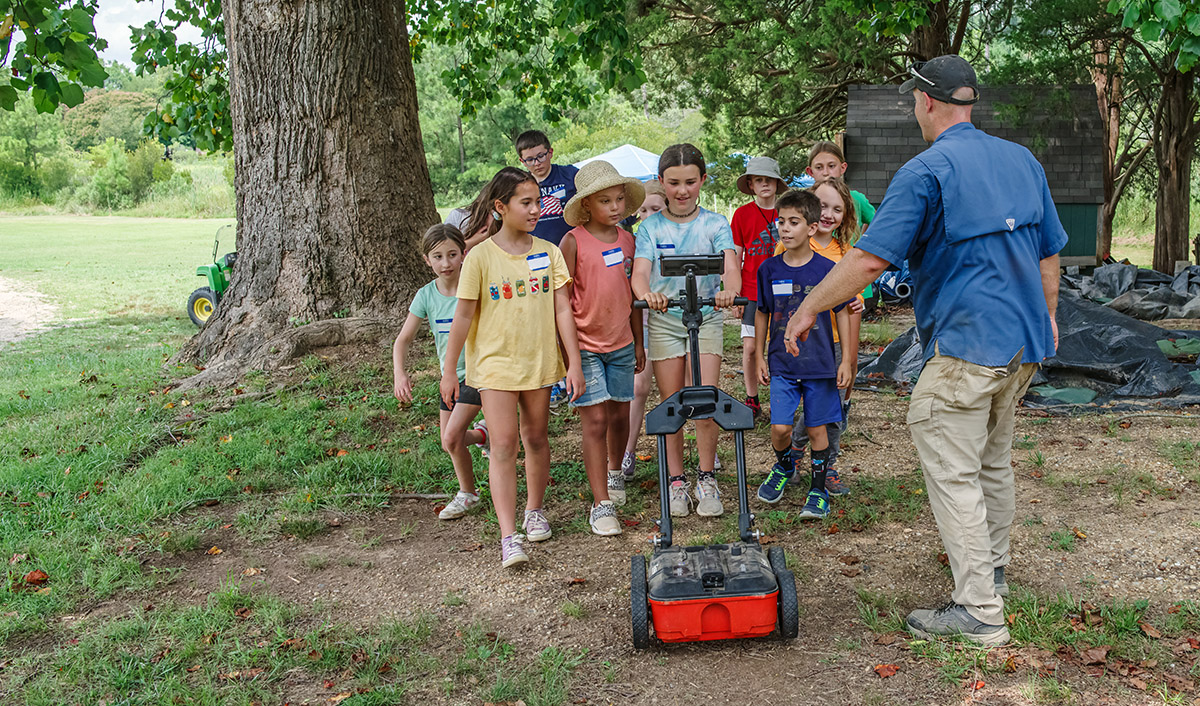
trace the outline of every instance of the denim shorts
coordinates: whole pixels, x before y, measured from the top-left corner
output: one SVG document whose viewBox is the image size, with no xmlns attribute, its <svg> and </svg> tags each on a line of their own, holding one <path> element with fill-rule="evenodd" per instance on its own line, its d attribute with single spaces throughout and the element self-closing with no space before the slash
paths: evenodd
<svg viewBox="0 0 1200 706">
<path fill-rule="evenodd" d="M 634 379 L 636 364 L 635 348 L 632 342 L 625 347 L 608 353 L 596 353 L 584 350 L 580 350 L 581 368 L 585 384 L 585 391 L 579 399 L 570 404 L 574 407 L 590 406 L 608 401 L 623 402 L 632 401 L 634 396 Z"/>
<path fill-rule="evenodd" d="M 797 410 L 803 401 L 804 427 L 815 427 L 842 421 L 842 409 L 840 393 L 835 378 L 820 378 L 803 380 L 789 379 L 773 375 L 770 381 L 770 397 L 771 425 L 793 426 Z"/>
</svg>

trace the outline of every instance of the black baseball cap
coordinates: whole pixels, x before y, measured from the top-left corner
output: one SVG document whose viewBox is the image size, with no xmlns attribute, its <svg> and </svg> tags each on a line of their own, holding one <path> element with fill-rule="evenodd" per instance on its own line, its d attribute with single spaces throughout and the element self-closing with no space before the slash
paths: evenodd
<svg viewBox="0 0 1200 706">
<path fill-rule="evenodd" d="M 966 60 L 957 55 L 943 55 L 924 62 L 916 62 L 909 67 L 908 72 L 911 77 L 900 86 L 900 94 L 909 94 L 915 89 L 920 90 L 936 100 L 957 105 L 971 105 L 979 100 L 979 92 L 975 70 Z M 974 93 L 973 97 L 965 100 L 954 98 L 953 93 L 961 87 L 970 87 Z"/>
</svg>

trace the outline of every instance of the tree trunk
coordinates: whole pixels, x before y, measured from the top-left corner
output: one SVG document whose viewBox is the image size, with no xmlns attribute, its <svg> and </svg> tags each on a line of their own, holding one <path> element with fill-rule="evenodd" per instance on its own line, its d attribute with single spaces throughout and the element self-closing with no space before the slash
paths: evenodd
<svg viewBox="0 0 1200 706">
<path fill-rule="evenodd" d="M 1116 208 L 1121 195 L 1116 190 L 1116 163 L 1119 144 L 1122 97 L 1123 64 L 1120 47 L 1114 49 L 1112 39 L 1105 38 L 1093 41 L 1095 65 L 1092 75 L 1105 134 L 1105 147 L 1102 177 L 1104 200 L 1101 210 L 1098 250 L 1101 257 L 1110 257 Z"/>
<path fill-rule="evenodd" d="M 1196 70 L 1183 73 L 1171 67 L 1163 80 L 1162 110 L 1155 151 L 1159 166 L 1155 215 L 1156 219 L 1153 268 L 1161 272 L 1173 274 L 1175 261 L 1189 259 L 1189 245 L 1190 189 L 1192 160 L 1195 152 L 1197 104 L 1195 94 Z"/>
<path fill-rule="evenodd" d="M 937 56 L 953 53 L 950 32 L 950 3 L 946 0 L 928 3 L 928 22 L 915 30 L 912 39 L 912 52 L 926 61 Z"/>
<path fill-rule="evenodd" d="M 418 122 L 416 89 L 403 3 L 386 0 L 222 0 L 230 67 L 230 99 L 234 138 L 238 255 L 231 286 L 211 319 L 177 356 L 178 361 L 207 361 L 208 369 L 238 370 L 275 337 L 303 323 L 348 316 L 384 319 L 401 317 L 412 293 L 429 278 L 416 247 L 423 229 L 437 220 Z"/>
</svg>

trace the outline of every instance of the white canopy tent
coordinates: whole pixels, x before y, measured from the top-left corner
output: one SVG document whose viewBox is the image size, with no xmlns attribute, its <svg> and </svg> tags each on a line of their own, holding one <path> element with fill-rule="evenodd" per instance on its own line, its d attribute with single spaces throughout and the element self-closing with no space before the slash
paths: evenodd
<svg viewBox="0 0 1200 706">
<path fill-rule="evenodd" d="M 659 156 L 642 148 L 630 144 L 626 144 L 590 158 L 578 162 L 573 165 L 579 167 L 596 160 L 602 160 L 610 162 L 621 176 L 636 178 L 643 182 L 656 178 Z"/>
</svg>

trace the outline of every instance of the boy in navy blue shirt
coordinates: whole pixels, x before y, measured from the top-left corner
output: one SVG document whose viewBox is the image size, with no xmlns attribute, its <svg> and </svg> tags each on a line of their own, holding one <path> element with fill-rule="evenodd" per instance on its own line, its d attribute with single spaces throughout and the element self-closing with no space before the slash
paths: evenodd
<svg viewBox="0 0 1200 706">
<path fill-rule="evenodd" d="M 530 130 L 519 135 L 515 143 L 515 148 L 522 163 L 538 182 L 541 211 L 541 215 L 532 234 L 559 246 L 564 234 L 572 228 L 563 218 L 564 206 L 576 194 L 575 179 L 578 169 L 572 165 L 552 165 L 553 151 L 547 136 L 542 131 Z"/>
<path fill-rule="evenodd" d="M 843 302 L 834 309 L 843 356 L 840 368 L 835 363 L 831 316 L 819 316 L 806 341 L 800 343 L 798 356 L 789 355 L 784 346 L 784 333 L 788 323 L 808 293 L 834 268 L 834 262 L 813 252 L 809 240 L 816 232 L 821 214 L 820 200 L 809 191 L 788 191 L 777 200 L 778 234 L 785 251 L 764 261 L 758 269 L 758 292 L 755 333 L 761 383 L 770 385 L 771 438 L 777 461 L 756 493 L 761 501 L 777 504 L 795 469 L 791 456 L 791 438 L 795 414 L 803 401 L 804 423 L 811 443 L 812 473 L 810 490 L 800 519 L 820 519 L 830 512 L 825 482 L 829 450 L 825 424 L 842 422 L 842 409 L 838 389 L 849 386 L 854 353 L 846 349 L 849 337 L 849 317 Z"/>
</svg>

